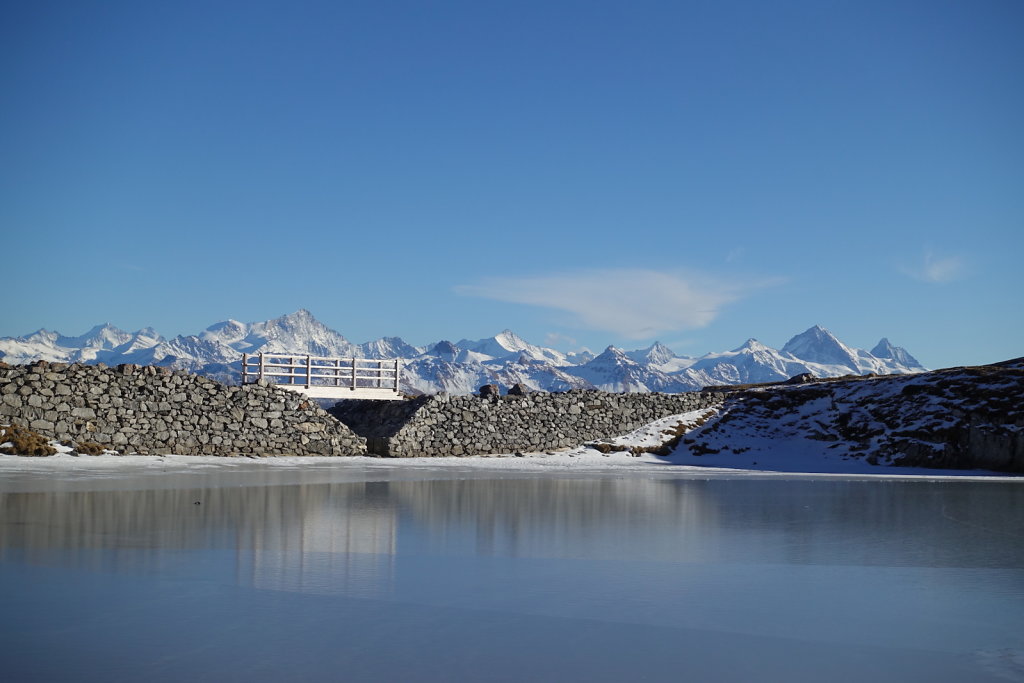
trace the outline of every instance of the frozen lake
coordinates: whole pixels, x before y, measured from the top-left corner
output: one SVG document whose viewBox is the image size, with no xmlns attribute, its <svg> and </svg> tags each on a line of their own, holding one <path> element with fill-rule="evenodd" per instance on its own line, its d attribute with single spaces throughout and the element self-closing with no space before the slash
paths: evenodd
<svg viewBox="0 0 1024 683">
<path fill-rule="evenodd" d="M 275 681 L 279 680 L 414 681 L 681 681 L 1024 681 L 1024 481 L 806 477 L 650 472 L 528 472 L 331 465 L 302 470 L 253 466 L 145 475 L 128 471 L 88 477 L 58 470 L 0 477 L 0 676 L 9 681 Z"/>
</svg>

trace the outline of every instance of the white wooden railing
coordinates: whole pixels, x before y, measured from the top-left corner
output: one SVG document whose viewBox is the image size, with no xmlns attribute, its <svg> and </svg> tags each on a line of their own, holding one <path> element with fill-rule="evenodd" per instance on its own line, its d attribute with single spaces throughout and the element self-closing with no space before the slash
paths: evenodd
<svg viewBox="0 0 1024 683">
<path fill-rule="evenodd" d="M 282 388 L 297 391 L 315 398 L 341 398 L 400 399 L 401 359 L 382 360 L 351 358 L 339 358 L 284 354 L 259 353 L 242 355 L 242 384 L 265 380 Z"/>
</svg>

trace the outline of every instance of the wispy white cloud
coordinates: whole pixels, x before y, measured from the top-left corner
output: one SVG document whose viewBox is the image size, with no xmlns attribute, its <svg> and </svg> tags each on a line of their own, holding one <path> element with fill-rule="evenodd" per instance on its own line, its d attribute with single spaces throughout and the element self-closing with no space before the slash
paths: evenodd
<svg viewBox="0 0 1024 683">
<path fill-rule="evenodd" d="M 574 338 L 558 332 L 551 332 L 546 334 L 545 339 L 545 345 L 549 347 L 555 347 L 559 345 L 574 346 L 577 344 L 577 340 Z"/>
<path fill-rule="evenodd" d="M 728 252 L 725 257 L 725 263 L 734 263 L 739 261 L 745 257 L 746 249 L 741 246 L 739 247 L 735 247 Z"/>
<path fill-rule="evenodd" d="M 575 324 L 586 328 L 610 332 L 632 339 L 647 339 L 664 332 L 704 327 L 714 320 L 724 306 L 740 298 L 750 290 L 773 282 L 764 282 L 753 285 L 722 281 L 712 277 L 690 273 L 657 271 L 641 269 L 614 269 L 610 270 L 590 270 L 556 275 L 515 278 L 489 278 L 477 284 L 456 286 L 457 293 L 501 301 L 546 307 L 570 313 Z"/>
<path fill-rule="evenodd" d="M 901 267 L 901 270 L 907 275 L 924 282 L 936 284 L 946 283 L 958 279 L 965 273 L 965 262 L 961 256 L 939 256 L 931 249 L 926 249 L 921 260 L 915 264 Z"/>
</svg>

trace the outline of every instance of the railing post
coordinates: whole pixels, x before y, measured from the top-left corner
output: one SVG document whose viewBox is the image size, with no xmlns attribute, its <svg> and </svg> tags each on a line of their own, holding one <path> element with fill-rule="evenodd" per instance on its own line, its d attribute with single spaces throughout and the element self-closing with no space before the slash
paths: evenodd
<svg viewBox="0 0 1024 683">
<path fill-rule="evenodd" d="M 312 387 L 312 370 L 311 355 L 306 355 L 306 388 Z"/>
<path fill-rule="evenodd" d="M 400 389 L 399 375 L 400 377 L 400 359 L 395 358 L 395 363 L 394 389 L 398 393 Z"/>
<path fill-rule="evenodd" d="M 258 380 L 263 380 L 265 371 L 265 361 L 263 352 L 259 352 L 259 373 Z"/>
<path fill-rule="evenodd" d="M 243 352 L 242 365 L 242 385 L 245 385 L 247 382 L 247 354 Z"/>
<path fill-rule="evenodd" d="M 352 378 L 352 383 L 351 387 L 354 391 L 357 387 L 357 359 L 353 357 L 351 360 Z"/>
</svg>

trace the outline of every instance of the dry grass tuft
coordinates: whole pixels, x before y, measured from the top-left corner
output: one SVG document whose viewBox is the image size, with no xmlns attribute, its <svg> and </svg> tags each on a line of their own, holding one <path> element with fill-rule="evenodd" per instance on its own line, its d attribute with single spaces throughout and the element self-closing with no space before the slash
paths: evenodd
<svg viewBox="0 0 1024 683">
<path fill-rule="evenodd" d="M 78 453 L 93 456 L 101 455 L 105 452 L 106 448 L 99 443 L 87 441 L 82 441 L 74 443 L 74 448 Z"/>
<path fill-rule="evenodd" d="M 10 442 L 11 446 L 0 447 L 0 453 L 25 456 L 49 456 L 54 455 L 58 452 L 49 442 L 47 438 L 29 429 L 12 425 L 10 426 L 0 426 L 0 443 Z"/>
</svg>

